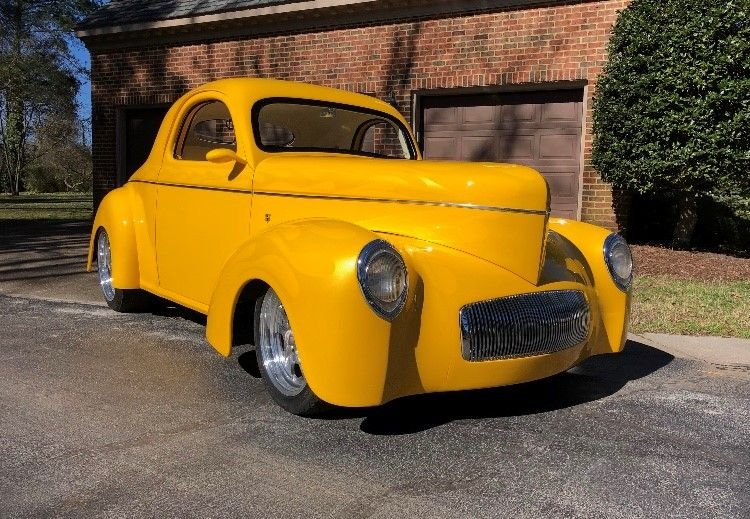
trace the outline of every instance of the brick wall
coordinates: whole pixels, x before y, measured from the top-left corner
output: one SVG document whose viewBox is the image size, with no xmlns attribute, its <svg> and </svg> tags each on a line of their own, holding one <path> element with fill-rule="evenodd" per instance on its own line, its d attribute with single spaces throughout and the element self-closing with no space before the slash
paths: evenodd
<svg viewBox="0 0 750 519">
<path fill-rule="evenodd" d="M 92 58 L 94 189 L 96 201 L 115 185 L 115 122 L 117 106 L 171 102 L 188 90 L 211 80 L 234 76 L 260 76 L 317 83 L 396 99 L 402 112 L 410 118 L 411 91 L 427 89 L 541 83 L 575 80 L 587 80 L 582 193 L 582 219 L 612 228 L 616 226 L 611 188 L 601 181 L 590 164 L 591 136 L 591 103 L 597 77 L 606 59 L 606 45 L 617 11 L 625 7 L 629 0 L 610 0 L 597 2 L 580 2 L 436 19 L 411 20 L 403 23 L 329 30 L 319 32 L 112 51 L 93 51 Z"/>
</svg>

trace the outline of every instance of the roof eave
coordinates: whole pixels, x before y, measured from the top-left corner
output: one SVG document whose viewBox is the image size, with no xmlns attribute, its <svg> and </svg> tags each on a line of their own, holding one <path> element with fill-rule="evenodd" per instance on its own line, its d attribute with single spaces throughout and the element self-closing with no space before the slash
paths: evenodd
<svg viewBox="0 0 750 519">
<path fill-rule="evenodd" d="M 307 0 L 305 1 L 217 13 L 147 22 L 117 25 L 82 27 L 75 31 L 76 36 L 82 39 L 104 35 L 165 29 L 177 29 L 187 26 L 234 21 L 258 17 L 288 14 L 304 11 L 340 7 L 378 2 L 380 0 Z"/>
<path fill-rule="evenodd" d="M 518 8 L 542 4 L 566 3 L 571 0 L 432 0 L 428 2 L 421 0 L 307 0 L 303 1 L 249 9 L 141 23 L 81 28 L 75 34 L 92 50 L 134 48 L 166 44 L 261 36 L 271 34 L 288 34 L 314 30 L 394 22 Z M 578 0 L 582 2 L 594 2 L 602 0 Z"/>
</svg>

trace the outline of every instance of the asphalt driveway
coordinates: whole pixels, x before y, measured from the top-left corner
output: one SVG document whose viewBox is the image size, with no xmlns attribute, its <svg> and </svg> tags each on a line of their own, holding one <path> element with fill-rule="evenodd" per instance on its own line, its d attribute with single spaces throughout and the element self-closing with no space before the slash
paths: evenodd
<svg viewBox="0 0 750 519">
<path fill-rule="evenodd" d="M 103 305 L 97 280 L 96 273 L 85 273 L 85 267 L 91 223 L 83 221 L 17 221 L 0 220 L 0 294 L 11 295 Z"/>
<path fill-rule="evenodd" d="M 592 358 L 568 373 L 539 382 L 500 389 L 406 398 L 376 409 L 346 411 L 323 419 L 303 419 L 284 413 L 265 396 L 251 350 L 241 346 L 228 360 L 217 356 L 206 343 L 201 316 L 170 306 L 148 314 L 117 314 L 98 304 L 81 304 L 96 279 L 72 266 L 70 274 L 56 277 L 44 268 L 27 272 L 38 280 L 25 288 L 4 262 L 13 256 L 0 238 L 0 243 L 0 396 L 0 517 L 377 517 L 747 517 L 750 499 L 750 356 L 738 352 L 729 364 L 720 355 L 707 361 L 634 337 L 623 354 Z M 41 262 L 46 249 L 16 251 Z M 60 279 L 80 277 L 72 287 Z"/>
</svg>

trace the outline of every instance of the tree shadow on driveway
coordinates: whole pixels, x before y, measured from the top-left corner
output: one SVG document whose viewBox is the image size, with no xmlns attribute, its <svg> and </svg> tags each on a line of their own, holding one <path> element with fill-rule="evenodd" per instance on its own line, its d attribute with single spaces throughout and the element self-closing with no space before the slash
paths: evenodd
<svg viewBox="0 0 750 519">
<path fill-rule="evenodd" d="M 533 382 L 491 389 L 429 394 L 402 398 L 375 408 L 337 410 L 324 418 L 328 419 L 347 418 L 363 418 L 359 428 L 366 433 L 376 435 L 403 435 L 421 432 L 458 420 L 522 416 L 559 410 L 598 400 L 616 393 L 629 382 L 648 376 L 670 363 L 675 357 L 660 350 L 631 340 L 626 345 L 622 354 L 594 356 L 580 365 L 560 375 Z"/>
<path fill-rule="evenodd" d="M 24 221 L 20 220 L 1 220 L 0 225 L 0 282 L 23 281 L 72 275 L 85 273 L 86 255 L 88 248 L 88 235 L 91 224 L 87 221 L 63 220 L 59 221 L 43 220 Z"/>
</svg>

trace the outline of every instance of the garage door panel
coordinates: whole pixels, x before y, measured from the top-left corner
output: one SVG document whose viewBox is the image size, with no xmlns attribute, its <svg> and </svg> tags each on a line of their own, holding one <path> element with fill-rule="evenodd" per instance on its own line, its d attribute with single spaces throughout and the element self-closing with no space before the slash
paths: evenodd
<svg viewBox="0 0 750 519">
<path fill-rule="evenodd" d="M 535 150 L 537 136 L 533 134 L 523 135 L 506 132 L 486 131 L 455 131 L 433 132 L 425 140 L 425 156 L 433 159 L 511 161 L 522 163 L 538 162 L 538 155 Z"/>
<path fill-rule="evenodd" d="M 580 170 L 576 161 L 564 160 L 554 160 L 536 159 L 527 164 L 545 174 L 551 174 L 555 172 L 565 172 L 570 175 L 573 175 Z"/>
<path fill-rule="evenodd" d="M 539 136 L 539 159 L 546 159 L 554 158 L 567 159 L 572 159 L 578 156 L 580 152 L 580 141 L 577 135 L 551 134 Z"/>
<path fill-rule="evenodd" d="M 470 107 L 462 107 L 462 123 L 487 123 L 492 125 L 495 119 L 493 107 L 489 106 L 474 106 Z"/>
<path fill-rule="evenodd" d="M 535 135 L 515 135 L 508 132 L 501 135 L 499 141 L 498 160 L 505 161 L 511 160 L 522 161 L 533 161 L 535 158 Z"/>
<path fill-rule="evenodd" d="M 433 107 L 425 110 L 424 119 L 424 124 L 432 126 L 435 125 L 446 125 L 444 124 L 454 125 L 459 122 L 459 112 L 460 108 L 456 107 Z"/>
<path fill-rule="evenodd" d="M 426 157 L 439 160 L 456 160 L 456 151 L 458 147 L 458 137 L 425 137 L 425 148 L 424 153 Z"/>
<path fill-rule="evenodd" d="M 546 103 L 541 105 L 541 122 L 550 121 L 557 121 L 580 122 L 580 117 L 581 113 L 577 103 L 566 102 L 568 103 Z"/>
<path fill-rule="evenodd" d="M 451 96 L 432 98 L 428 97 L 424 99 L 423 128 L 426 158 L 483 161 L 498 161 L 525 164 L 541 172 L 549 182 L 552 200 L 551 206 L 554 216 L 576 217 L 578 209 L 582 122 L 582 102 L 583 94 L 581 90 L 567 90 L 485 95 Z"/>
<path fill-rule="evenodd" d="M 574 180 L 569 172 L 554 172 L 545 174 L 549 185 L 551 194 L 557 201 L 567 203 L 575 202 L 577 200 L 578 190 L 578 183 Z"/>
<path fill-rule="evenodd" d="M 504 123 L 514 125 L 521 123 L 532 123 L 537 121 L 537 111 L 535 106 L 531 104 L 518 104 L 514 105 L 505 105 L 500 107 L 500 120 Z"/>
<path fill-rule="evenodd" d="M 473 161 L 497 161 L 497 136 L 477 137 L 465 136 L 460 139 L 461 147 L 460 160 Z"/>
</svg>

